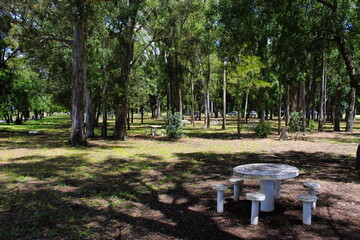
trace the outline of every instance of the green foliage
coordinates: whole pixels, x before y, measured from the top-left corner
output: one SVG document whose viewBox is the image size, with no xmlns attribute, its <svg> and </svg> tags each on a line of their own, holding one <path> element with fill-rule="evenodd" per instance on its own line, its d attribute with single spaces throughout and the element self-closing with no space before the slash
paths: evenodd
<svg viewBox="0 0 360 240">
<path fill-rule="evenodd" d="M 312 133 L 316 130 L 317 127 L 314 120 L 311 119 L 308 124 L 308 130 L 311 134 Z"/>
<path fill-rule="evenodd" d="M 290 116 L 290 122 L 288 127 L 288 131 L 291 132 L 296 132 L 300 131 L 302 126 L 301 119 L 301 113 L 297 112 L 292 112 Z"/>
<path fill-rule="evenodd" d="M 167 135 L 171 138 L 178 138 L 182 137 L 184 133 L 183 130 L 183 125 L 181 117 L 179 113 L 175 113 L 174 115 L 169 115 L 169 116 L 165 118 L 166 127 L 166 131 Z"/>
<path fill-rule="evenodd" d="M 264 138 L 268 137 L 268 136 L 271 132 L 271 124 L 269 122 L 265 121 L 260 121 L 260 122 L 254 129 L 256 136 L 256 137 L 260 138 Z"/>
</svg>

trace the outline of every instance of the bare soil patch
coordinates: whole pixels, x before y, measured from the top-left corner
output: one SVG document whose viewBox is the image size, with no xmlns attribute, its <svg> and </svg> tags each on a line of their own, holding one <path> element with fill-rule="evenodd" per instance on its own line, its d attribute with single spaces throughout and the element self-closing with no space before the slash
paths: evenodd
<svg viewBox="0 0 360 240">
<path fill-rule="evenodd" d="M 75 149 L 56 144 L 52 135 L 41 135 L 40 141 L 44 141 L 44 146 L 32 136 L 33 143 L 19 140 L 22 144 L 10 146 L 0 143 L 1 154 L 7 158 L 0 165 L 0 181 L 3 187 L 0 191 L 0 239 L 184 239 L 188 240 L 203 239 L 360 239 L 360 175 L 354 171 L 354 159 L 360 136 L 357 132 L 353 134 L 324 132 L 308 135 L 305 140 L 278 142 L 278 135 L 273 135 L 268 139 L 254 139 L 252 133 L 244 133 L 241 140 L 229 136 L 219 140 L 212 137 L 193 136 L 184 138 L 178 141 L 171 141 L 165 137 L 131 136 L 128 142 L 107 141 L 99 139 L 92 140 L 89 148 Z M 244 199 L 244 193 L 259 190 L 259 181 L 246 179 L 239 203 L 233 201 L 231 189 L 225 195 L 225 212 L 216 213 L 216 192 L 210 187 L 216 183 L 229 184 L 228 180 L 232 175 L 232 170 L 236 165 L 260 162 L 284 163 L 298 167 L 301 173 L 298 177 L 283 181 L 281 199 L 276 201 L 275 211 L 270 213 L 260 213 L 259 225 L 255 226 L 250 225 L 250 202 Z M 318 182 L 321 186 L 317 193 L 318 198 L 317 209 L 313 210 L 312 225 L 308 226 L 302 224 L 302 203 L 295 197 L 304 191 L 303 182 Z M 46 143 L 46 137 L 54 141 L 50 144 Z M 10 141 L 4 136 L 0 136 L 4 142 Z"/>
</svg>

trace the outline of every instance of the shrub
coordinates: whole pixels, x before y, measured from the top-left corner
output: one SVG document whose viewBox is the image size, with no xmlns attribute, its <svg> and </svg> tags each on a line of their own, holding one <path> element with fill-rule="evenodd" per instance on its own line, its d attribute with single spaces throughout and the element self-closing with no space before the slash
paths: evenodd
<svg viewBox="0 0 360 240">
<path fill-rule="evenodd" d="M 165 118 L 165 122 L 166 126 L 165 125 L 167 135 L 171 138 L 179 138 L 183 136 L 183 125 L 181 117 L 179 113 L 175 113 L 174 115 L 170 115 Z"/>
<path fill-rule="evenodd" d="M 268 136 L 271 132 L 271 124 L 269 122 L 265 121 L 260 121 L 260 122 L 254 129 L 256 137 L 260 138 L 264 138 L 268 137 Z"/>
<path fill-rule="evenodd" d="M 308 129 L 309 132 L 313 133 L 315 131 L 316 127 L 315 121 L 313 120 L 309 120 Z"/>
<path fill-rule="evenodd" d="M 301 116 L 299 112 L 292 112 L 290 116 L 290 122 L 288 127 L 288 131 L 291 132 L 298 132 L 300 131 L 302 127 Z"/>
</svg>

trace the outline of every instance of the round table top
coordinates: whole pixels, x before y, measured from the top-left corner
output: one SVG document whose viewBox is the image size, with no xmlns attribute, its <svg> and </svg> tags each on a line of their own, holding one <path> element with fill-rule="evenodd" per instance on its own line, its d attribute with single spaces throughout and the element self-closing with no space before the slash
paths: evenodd
<svg viewBox="0 0 360 240">
<path fill-rule="evenodd" d="M 250 164 L 240 165 L 234 168 L 234 174 L 242 178 L 252 179 L 267 180 L 276 180 L 287 179 L 295 177 L 299 175 L 299 169 L 293 166 L 288 165 L 284 164 L 266 163 L 260 163 L 258 164 Z"/>
</svg>

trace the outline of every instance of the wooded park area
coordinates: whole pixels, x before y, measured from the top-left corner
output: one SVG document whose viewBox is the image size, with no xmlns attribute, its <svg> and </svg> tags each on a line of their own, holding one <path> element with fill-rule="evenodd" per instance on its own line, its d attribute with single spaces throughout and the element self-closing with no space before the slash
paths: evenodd
<svg viewBox="0 0 360 240">
<path fill-rule="evenodd" d="M 355 0 L 68 0 L 0 0 L 0 184 L 0 239 L 212 239 L 320 239 L 359 239 L 360 167 L 360 81 L 359 76 L 360 48 L 360 2 Z M 297 173 L 289 179 L 283 178 L 281 197 L 271 204 L 272 212 L 260 211 L 259 225 L 249 225 L 251 206 L 245 194 L 262 188 L 260 179 L 246 178 L 238 201 L 225 191 L 223 212 L 216 212 L 216 193 L 212 187 L 216 184 L 228 184 L 235 166 L 253 164 L 290 165 Z M 312 214 L 312 225 L 301 224 L 302 204 L 297 195 L 304 192 L 303 184 L 308 182 L 321 186 L 316 193 L 318 200 Z M 268 182 L 267 200 L 275 197 L 272 187 L 280 182 Z"/>
<path fill-rule="evenodd" d="M 237 1 L 226 0 L 210 1 L 149 1 L 143 0 L 121 1 L 82 0 L 60 1 L 31 0 L 27 1 L 5 0 L 0 3 L 1 45 L 0 73 L 1 77 L 1 116 L 9 123 L 14 122 L 19 124 L 33 115 L 36 119 L 44 112 L 71 111 L 72 125 L 70 140 L 71 145 L 86 145 L 86 138 L 94 137 L 94 127 L 102 115 L 102 136 L 107 136 L 107 112 L 114 112 L 116 119 L 113 137 L 122 140 L 126 139 L 130 116 L 134 109 L 151 111 L 154 118 L 160 117 L 163 110 L 170 114 L 190 112 L 192 122 L 197 111 L 205 115 L 204 124 L 210 129 L 210 116 L 237 110 L 240 117 L 245 117 L 250 110 L 256 110 L 262 120 L 285 113 L 284 122 L 288 125 L 291 112 L 302 112 L 303 129 L 317 114 L 318 130 L 322 132 L 325 119 L 334 122 L 334 131 L 339 131 L 340 119 L 346 119 L 346 131 L 351 132 L 356 110 L 359 106 L 359 76 L 357 70 L 359 55 L 359 2 L 350 0 L 334 1 L 319 0 L 309 1 L 259 1 L 255 0 Z"/>
</svg>

